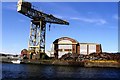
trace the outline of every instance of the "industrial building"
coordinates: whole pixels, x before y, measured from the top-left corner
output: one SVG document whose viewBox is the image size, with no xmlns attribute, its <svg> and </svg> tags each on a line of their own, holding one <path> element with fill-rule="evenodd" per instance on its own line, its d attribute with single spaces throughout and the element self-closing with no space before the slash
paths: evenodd
<svg viewBox="0 0 120 80">
<path fill-rule="evenodd" d="M 100 52 L 101 54 L 102 50 L 101 44 L 93 43 L 80 43 L 76 40 L 68 37 L 63 37 L 56 39 L 53 43 L 52 47 L 53 53 L 51 55 L 52 57 L 59 58 L 63 55 L 69 53 L 74 54 L 72 53 L 80 54 L 89 55 L 89 54 L 94 52 L 99 54 Z"/>
</svg>

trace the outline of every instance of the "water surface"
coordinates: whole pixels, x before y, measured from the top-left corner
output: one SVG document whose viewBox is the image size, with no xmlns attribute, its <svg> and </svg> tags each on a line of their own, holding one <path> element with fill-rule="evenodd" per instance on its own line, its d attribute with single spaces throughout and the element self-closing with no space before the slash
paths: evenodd
<svg viewBox="0 0 120 80">
<path fill-rule="evenodd" d="M 29 80 L 50 80 L 48 79 L 53 80 L 77 80 L 75 79 L 80 80 L 104 80 L 102 79 L 107 80 L 120 80 L 120 69 L 118 68 L 87 68 L 81 67 L 65 66 L 52 66 L 38 65 L 22 64 L 17 64 L 3 63 L 2 66 L 2 77 L 3 79 L 7 79 L 14 80 L 14 79 L 19 80 L 17 79 L 23 80 L 21 79 L 26 80 L 24 79 Z"/>
</svg>

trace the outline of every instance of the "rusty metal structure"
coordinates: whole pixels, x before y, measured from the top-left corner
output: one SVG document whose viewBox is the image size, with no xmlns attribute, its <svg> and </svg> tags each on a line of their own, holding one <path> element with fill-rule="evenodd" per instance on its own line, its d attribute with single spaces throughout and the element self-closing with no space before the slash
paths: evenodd
<svg viewBox="0 0 120 80">
<path fill-rule="evenodd" d="M 46 27 L 46 23 L 50 23 L 50 24 L 52 23 L 57 24 L 68 25 L 70 24 L 66 21 L 55 17 L 51 14 L 47 14 L 41 11 L 36 10 L 32 5 L 30 2 L 26 2 L 22 0 L 20 0 L 18 1 L 17 10 L 18 12 L 32 19 L 31 21 L 30 32 L 29 40 L 28 45 L 28 50 L 30 55 L 31 55 L 30 59 L 32 59 L 32 55 L 36 55 L 36 56 L 39 60 L 40 56 L 40 53 L 45 53 L 45 41 Z"/>
</svg>

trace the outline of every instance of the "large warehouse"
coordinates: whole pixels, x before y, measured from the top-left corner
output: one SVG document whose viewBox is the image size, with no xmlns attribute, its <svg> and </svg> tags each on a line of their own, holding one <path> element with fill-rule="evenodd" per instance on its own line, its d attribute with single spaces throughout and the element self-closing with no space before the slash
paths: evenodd
<svg viewBox="0 0 120 80">
<path fill-rule="evenodd" d="M 56 39 L 53 43 L 53 48 L 52 46 L 54 53 L 53 54 L 55 58 L 59 58 L 63 55 L 69 53 L 74 53 L 88 55 L 91 53 L 96 52 L 94 53 L 98 53 L 102 52 L 101 44 L 93 43 L 80 43 L 74 39 L 67 37 L 64 37 Z"/>
</svg>

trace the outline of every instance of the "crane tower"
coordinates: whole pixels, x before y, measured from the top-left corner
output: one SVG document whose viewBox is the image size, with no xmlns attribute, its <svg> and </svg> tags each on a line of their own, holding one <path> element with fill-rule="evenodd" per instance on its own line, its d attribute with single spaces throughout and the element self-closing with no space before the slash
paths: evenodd
<svg viewBox="0 0 120 80">
<path fill-rule="evenodd" d="M 50 23 L 51 25 L 51 23 L 58 24 L 68 25 L 70 24 L 66 21 L 55 17 L 51 14 L 47 14 L 41 11 L 35 9 L 30 2 L 22 1 L 24 0 L 20 0 L 18 1 L 17 10 L 18 12 L 30 18 L 31 20 L 30 33 L 29 37 L 28 46 L 29 56 L 30 54 L 29 58 L 32 59 L 32 55 L 36 55 L 37 60 L 38 59 L 40 58 L 40 54 L 43 53 L 45 53 L 45 41 L 46 23 Z"/>
</svg>

